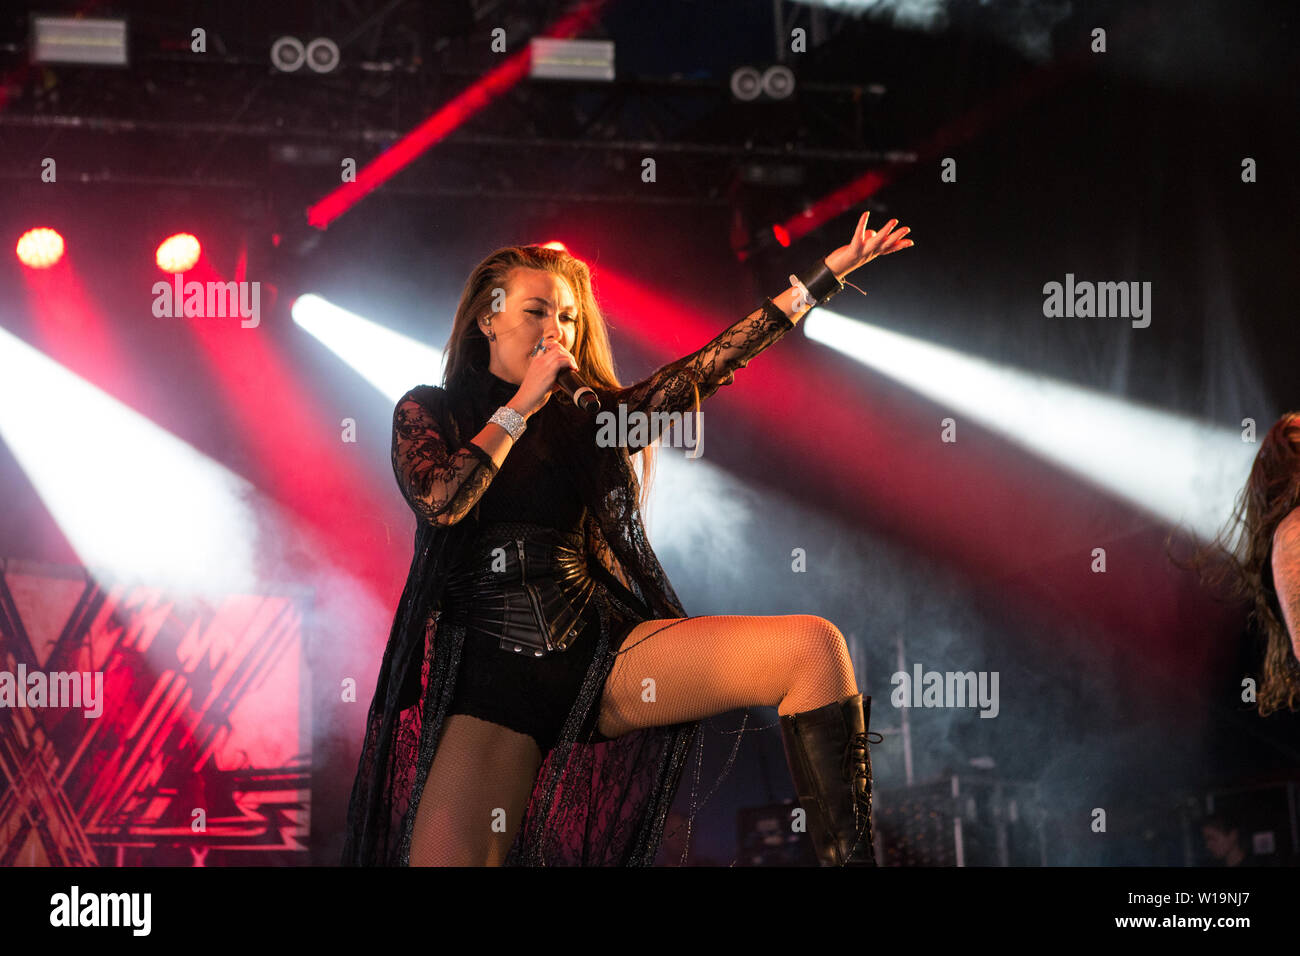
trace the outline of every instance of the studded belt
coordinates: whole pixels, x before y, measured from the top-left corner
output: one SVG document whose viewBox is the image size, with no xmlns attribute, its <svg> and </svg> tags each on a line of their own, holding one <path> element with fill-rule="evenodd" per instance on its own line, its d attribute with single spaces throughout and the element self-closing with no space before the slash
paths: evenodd
<svg viewBox="0 0 1300 956">
<path fill-rule="evenodd" d="M 567 650 L 586 626 L 584 612 L 597 585 L 588 572 L 583 535 L 521 522 L 501 522 L 485 525 L 467 551 L 465 559 L 448 575 L 443 612 L 449 620 L 463 621 L 467 629 L 467 639 L 496 640 L 500 649 L 515 653 L 529 653 L 537 657 Z"/>
</svg>

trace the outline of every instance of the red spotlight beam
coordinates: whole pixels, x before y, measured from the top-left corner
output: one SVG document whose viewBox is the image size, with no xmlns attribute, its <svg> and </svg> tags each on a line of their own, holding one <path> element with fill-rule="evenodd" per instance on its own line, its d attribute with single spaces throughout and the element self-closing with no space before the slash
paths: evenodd
<svg viewBox="0 0 1300 956">
<path fill-rule="evenodd" d="M 308 224 L 322 230 L 372 191 L 394 176 L 422 154 L 523 79 L 527 74 L 530 64 L 530 45 L 526 46 L 455 97 L 359 171 L 353 182 L 343 184 L 307 209 Z M 591 24 L 609 0 L 590 0 L 581 4 L 541 35 L 552 38 L 570 38 Z"/>
<path fill-rule="evenodd" d="M 365 469 L 336 439 L 336 431 L 316 415 L 311 383 L 296 369 L 279 344 L 260 329 L 243 329 L 198 318 L 185 320 L 203 350 L 223 394 L 219 401 L 241 438 L 248 463 L 241 473 L 268 497 L 308 524 L 328 551 L 323 557 L 368 585 L 375 595 L 387 595 L 393 587 L 394 568 L 382 522 L 362 519 L 385 514 L 386 501 Z M 227 280 L 204 258 L 186 278 L 202 282 Z M 241 259 L 238 275 L 245 269 Z"/>
</svg>

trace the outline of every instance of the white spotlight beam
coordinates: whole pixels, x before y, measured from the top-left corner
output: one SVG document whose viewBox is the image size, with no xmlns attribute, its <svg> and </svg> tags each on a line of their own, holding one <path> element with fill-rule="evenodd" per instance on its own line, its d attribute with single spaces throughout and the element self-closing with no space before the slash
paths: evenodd
<svg viewBox="0 0 1300 956">
<path fill-rule="evenodd" d="M 1245 443 L 1237 430 L 1219 427 L 963 354 L 860 322 L 821 308 L 809 314 L 803 323 L 807 337 L 836 349 L 991 430 L 1171 524 L 1181 523 L 1206 540 L 1213 537 L 1230 515 L 1235 497 L 1247 478 L 1258 445 Z"/>
<path fill-rule="evenodd" d="M 441 377 L 443 354 L 441 350 L 433 348 L 339 307 L 314 294 L 305 294 L 296 299 L 290 311 L 294 322 L 316 338 L 394 403 L 413 386 L 419 384 L 435 384 Z"/>
<path fill-rule="evenodd" d="M 256 589 L 255 547 L 257 523 L 251 505 L 252 485 L 0 327 L 0 435 L 85 566 L 108 571 L 117 577 L 194 594 Z"/>
</svg>

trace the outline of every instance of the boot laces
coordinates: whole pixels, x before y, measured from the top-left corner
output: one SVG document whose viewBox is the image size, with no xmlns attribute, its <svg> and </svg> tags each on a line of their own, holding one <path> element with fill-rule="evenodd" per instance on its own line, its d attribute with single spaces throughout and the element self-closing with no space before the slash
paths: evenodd
<svg viewBox="0 0 1300 956">
<path fill-rule="evenodd" d="M 842 773 L 845 779 L 868 778 L 869 753 L 868 744 L 878 744 L 883 742 L 883 735 L 875 732 L 860 732 L 852 735 L 845 749 L 842 765 Z M 880 739 L 872 740 L 873 736 Z"/>
<path fill-rule="evenodd" d="M 871 847 L 870 822 L 871 794 L 871 783 L 869 771 L 869 744 L 883 742 L 883 735 L 876 732 L 865 731 L 852 734 L 845 749 L 842 765 L 843 778 L 853 784 L 855 811 L 855 832 L 853 844 L 849 852 L 850 857 L 862 845 L 864 837 L 868 840 L 867 846 Z"/>
</svg>

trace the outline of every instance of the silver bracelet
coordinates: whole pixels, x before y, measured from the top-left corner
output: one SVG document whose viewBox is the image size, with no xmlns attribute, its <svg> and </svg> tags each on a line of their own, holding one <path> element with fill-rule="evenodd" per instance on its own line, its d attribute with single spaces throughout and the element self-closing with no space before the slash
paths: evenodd
<svg viewBox="0 0 1300 956">
<path fill-rule="evenodd" d="M 495 423 L 508 432 L 513 440 L 517 441 L 527 427 L 525 418 L 515 410 L 503 405 L 496 410 L 489 419 L 489 423 Z"/>
</svg>

